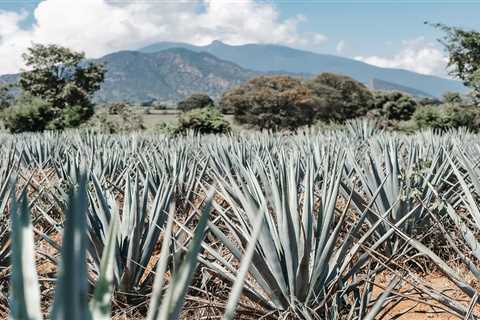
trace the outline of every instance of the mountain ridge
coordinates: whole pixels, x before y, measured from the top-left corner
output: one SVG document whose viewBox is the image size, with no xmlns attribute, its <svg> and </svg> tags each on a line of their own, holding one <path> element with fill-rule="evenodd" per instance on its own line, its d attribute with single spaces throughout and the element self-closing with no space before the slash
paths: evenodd
<svg viewBox="0 0 480 320">
<path fill-rule="evenodd" d="M 466 92 L 466 89 L 461 82 L 429 75 L 420 74 L 408 70 L 378 67 L 353 59 L 327 54 L 323 54 L 272 44 L 259 44 L 229 45 L 219 41 L 213 41 L 210 45 L 199 46 L 178 42 L 161 42 L 138 49 L 141 52 L 153 52 L 174 47 L 179 47 L 198 52 L 208 52 L 222 59 L 230 61 L 244 68 L 261 72 L 274 72 L 279 71 L 303 74 L 318 74 L 324 72 L 331 72 L 349 76 L 368 85 L 373 79 L 377 79 L 407 87 L 413 88 L 433 96 L 439 97 L 448 91 Z"/>
</svg>

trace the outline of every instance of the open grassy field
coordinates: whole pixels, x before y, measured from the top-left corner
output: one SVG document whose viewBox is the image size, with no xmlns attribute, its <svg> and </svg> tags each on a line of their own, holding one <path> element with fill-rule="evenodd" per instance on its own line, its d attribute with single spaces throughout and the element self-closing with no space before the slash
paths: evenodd
<svg viewBox="0 0 480 320">
<path fill-rule="evenodd" d="M 337 131 L 288 135 L 244 132 L 230 136 L 191 136 L 174 138 L 157 134 L 97 135 L 82 131 L 0 136 L 0 208 L 3 227 L 0 232 L 0 313 L 15 319 L 40 319 L 44 316 L 54 319 L 438 319 L 478 319 L 480 215 L 478 198 L 480 194 L 479 136 L 461 130 L 441 134 L 425 131 L 410 135 L 381 132 L 358 120 Z"/>
</svg>

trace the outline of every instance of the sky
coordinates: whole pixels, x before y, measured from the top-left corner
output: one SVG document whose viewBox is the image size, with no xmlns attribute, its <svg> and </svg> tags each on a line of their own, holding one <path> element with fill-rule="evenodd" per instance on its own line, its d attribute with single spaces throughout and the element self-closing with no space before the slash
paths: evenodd
<svg viewBox="0 0 480 320">
<path fill-rule="evenodd" d="M 480 0 L 449 1 L 443 0 L 405 1 L 325 0 L 186 0 L 0 0 L 0 74 L 18 72 L 23 66 L 21 55 L 32 43 L 54 43 L 85 52 L 88 57 L 95 58 L 115 51 L 136 49 L 160 41 L 174 41 L 205 45 L 217 39 L 229 44 L 260 43 L 273 43 L 323 53 L 339 55 L 359 60 L 382 67 L 402 68 L 426 74 L 448 77 L 445 68 L 447 60 L 446 53 L 436 40 L 443 34 L 430 26 L 424 25 L 424 21 L 439 22 L 468 29 L 480 30 Z"/>
</svg>

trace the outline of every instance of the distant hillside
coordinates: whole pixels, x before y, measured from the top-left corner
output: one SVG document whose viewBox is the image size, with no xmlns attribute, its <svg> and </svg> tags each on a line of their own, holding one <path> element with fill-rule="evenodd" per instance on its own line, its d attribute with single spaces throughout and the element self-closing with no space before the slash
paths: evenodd
<svg viewBox="0 0 480 320">
<path fill-rule="evenodd" d="M 252 44 L 236 46 L 228 45 L 218 41 L 215 41 L 208 46 L 194 46 L 189 44 L 165 42 L 159 43 L 143 48 L 140 52 L 156 52 L 170 48 L 179 47 L 198 52 L 208 52 L 222 59 L 231 61 L 245 68 L 262 72 L 275 71 L 281 71 L 302 74 L 317 74 L 323 72 L 330 72 L 348 75 L 368 85 L 374 79 L 380 79 L 384 81 L 415 89 L 433 96 L 439 97 L 447 91 L 465 92 L 466 88 L 460 82 L 432 76 L 423 75 L 405 70 L 381 68 L 352 59 L 332 55 L 320 54 L 277 45 Z"/>
<path fill-rule="evenodd" d="M 222 60 L 208 53 L 199 53 L 179 48 L 153 53 L 144 53 L 132 51 L 123 51 L 110 54 L 98 60 L 106 65 L 108 71 L 102 88 L 96 95 L 96 99 L 100 101 L 115 101 L 119 100 L 138 101 L 145 101 L 154 99 L 175 101 L 196 92 L 204 92 L 216 98 L 227 89 L 256 76 L 257 73 L 243 68 L 233 63 Z"/>
<path fill-rule="evenodd" d="M 408 94 L 412 96 L 423 98 L 423 97 L 432 98 L 433 98 L 433 96 L 429 94 L 419 90 L 410 87 L 404 86 L 389 82 L 378 79 L 372 79 L 371 83 L 370 83 L 369 87 L 374 90 L 387 91 L 397 91 L 402 92 Z"/>
<path fill-rule="evenodd" d="M 0 75 L 0 85 L 1 85 L 9 84 L 17 82 L 19 75 L 17 74 L 9 74 L 5 75 Z"/>
</svg>

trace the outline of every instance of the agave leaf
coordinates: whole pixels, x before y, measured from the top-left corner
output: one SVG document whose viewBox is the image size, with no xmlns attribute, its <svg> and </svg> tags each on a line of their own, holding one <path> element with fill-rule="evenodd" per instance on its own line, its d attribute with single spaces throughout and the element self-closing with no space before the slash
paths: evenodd
<svg viewBox="0 0 480 320">
<path fill-rule="evenodd" d="M 71 192 L 69 199 L 65 222 L 62 251 L 62 261 L 56 287 L 54 300 L 51 315 L 51 319 L 56 320 L 87 320 L 92 319 L 88 305 L 88 286 L 86 264 L 86 218 L 87 206 L 86 177 L 85 173 L 78 174 L 78 184 L 77 189 Z"/>
<path fill-rule="evenodd" d="M 161 303 L 163 287 L 164 283 L 164 274 L 167 268 L 169 256 L 170 239 L 172 235 L 172 231 L 173 227 L 175 210 L 173 204 L 170 210 L 166 228 L 163 236 L 163 240 L 158 266 L 157 264 L 156 272 L 151 299 L 151 304 L 150 304 L 147 316 L 147 320 L 159 319 L 159 315 Z"/>
<path fill-rule="evenodd" d="M 185 300 L 185 297 L 197 264 L 197 257 L 199 253 L 208 221 L 214 194 L 212 190 L 208 195 L 203 210 L 196 228 L 187 253 L 182 263 L 179 268 L 178 273 L 174 275 L 165 294 L 157 316 L 155 319 L 160 320 L 173 320 L 178 319 Z"/>
<path fill-rule="evenodd" d="M 115 264 L 115 256 L 117 245 L 117 234 L 119 226 L 119 218 L 114 213 L 111 218 L 111 221 L 100 265 L 100 271 L 93 297 L 90 303 L 90 308 L 93 320 L 106 320 L 111 319 L 111 302 L 113 291 L 114 274 Z"/>
<path fill-rule="evenodd" d="M 41 320 L 42 316 L 40 305 L 40 292 L 36 270 L 33 231 L 30 219 L 30 211 L 28 208 L 28 201 L 25 192 L 22 192 L 19 205 L 16 200 L 14 192 L 12 192 L 12 208 L 11 212 L 12 226 L 12 268 L 11 291 L 11 310 L 10 319 Z"/>
<path fill-rule="evenodd" d="M 237 274 L 237 278 L 231 290 L 230 294 L 225 310 L 224 319 L 229 320 L 234 319 L 235 311 L 241 294 L 243 290 L 245 278 L 250 267 L 251 262 L 254 255 L 255 249 L 256 244 L 261 231 L 263 226 L 264 219 L 264 215 L 260 212 L 254 224 L 253 231 L 249 244 L 241 261 L 239 270 Z"/>
</svg>

